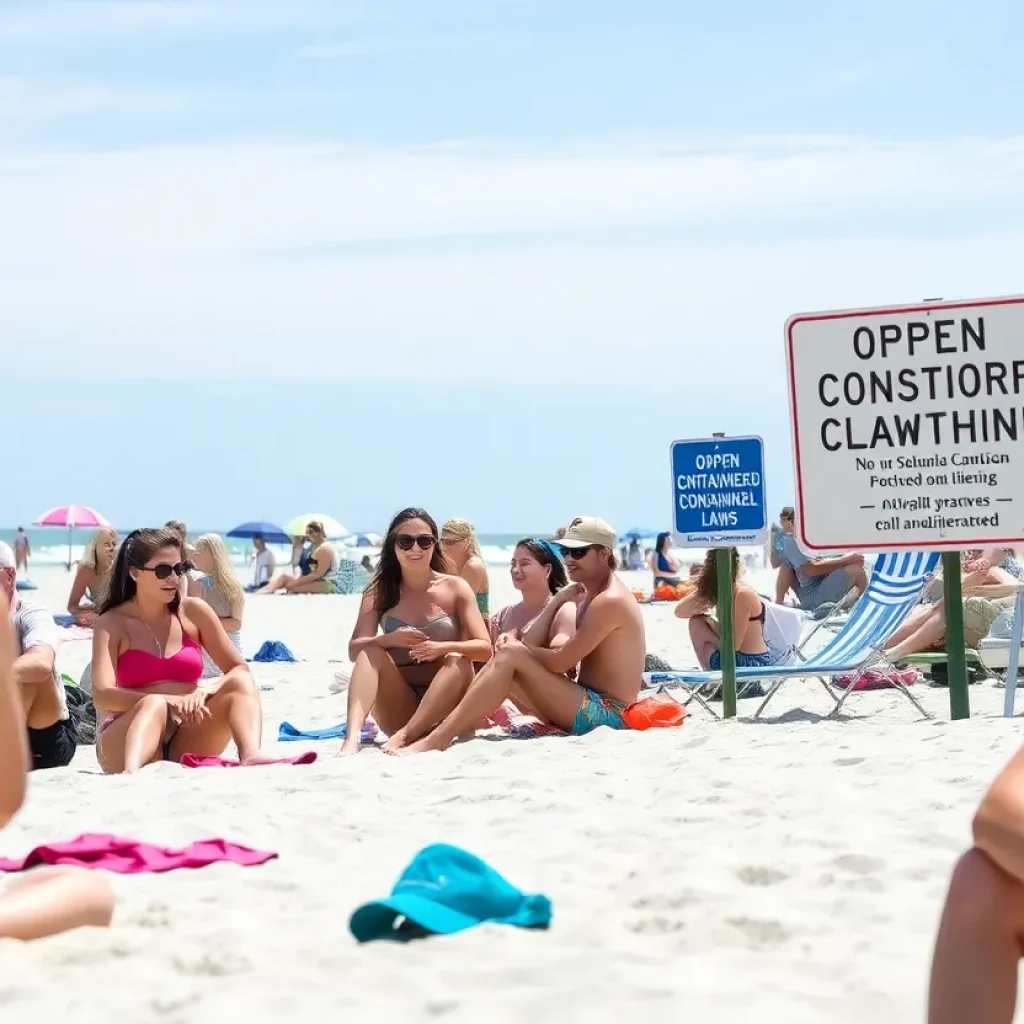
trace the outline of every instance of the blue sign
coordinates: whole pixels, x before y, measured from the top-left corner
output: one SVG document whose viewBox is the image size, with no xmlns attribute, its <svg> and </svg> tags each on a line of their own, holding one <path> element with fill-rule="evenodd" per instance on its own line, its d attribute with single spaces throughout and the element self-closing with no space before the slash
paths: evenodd
<svg viewBox="0 0 1024 1024">
<path fill-rule="evenodd" d="M 762 438 L 751 436 L 674 441 L 671 448 L 674 541 L 680 547 L 724 547 L 761 545 L 767 540 L 768 526 L 764 479 L 764 448 Z"/>
</svg>

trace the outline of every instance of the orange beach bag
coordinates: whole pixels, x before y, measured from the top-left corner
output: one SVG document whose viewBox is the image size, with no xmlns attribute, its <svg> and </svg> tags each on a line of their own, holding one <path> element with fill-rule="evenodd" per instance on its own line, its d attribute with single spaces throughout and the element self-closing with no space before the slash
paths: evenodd
<svg viewBox="0 0 1024 1024">
<path fill-rule="evenodd" d="M 630 730 L 645 730 L 653 728 L 669 728 L 681 726 L 688 716 L 687 709 L 668 694 L 663 693 L 646 697 L 628 706 L 623 713 L 623 720 Z"/>
</svg>

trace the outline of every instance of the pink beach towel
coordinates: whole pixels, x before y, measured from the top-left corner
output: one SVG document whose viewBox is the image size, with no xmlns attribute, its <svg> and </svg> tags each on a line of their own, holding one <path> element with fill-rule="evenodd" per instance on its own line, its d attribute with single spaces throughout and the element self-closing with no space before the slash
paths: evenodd
<svg viewBox="0 0 1024 1024">
<path fill-rule="evenodd" d="M 276 852 L 260 851 L 219 839 L 211 839 L 195 842 L 182 849 L 171 849 L 108 834 L 84 834 L 69 842 L 49 844 L 34 848 L 26 857 L 19 859 L 0 858 L 0 872 L 19 872 L 43 865 L 68 865 L 105 870 L 120 874 L 158 873 L 178 869 L 196 869 L 220 862 L 228 862 L 244 866 L 260 865 L 279 856 Z"/>
<path fill-rule="evenodd" d="M 200 756 L 190 753 L 186 753 L 181 756 L 179 764 L 189 768 L 216 767 L 238 767 L 242 766 L 238 760 L 209 756 Z M 315 762 L 318 756 L 316 752 L 310 751 L 293 757 L 276 759 L 266 763 L 271 764 L 305 765 Z"/>
<path fill-rule="evenodd" d="M 886 689 L 898 685 L 911 686 L 918 682 L 921 677 L 920 673 L 915 669 L 898 670 L 894 669 L 887 671 L 876 669 L 868 669 L 858 674 L 847 674 L 838 676 L 834 679 L 834 683 L 837 688 L 849 689 L 852 685 L 854 691 L 862 691 Z"/>
<path fill-rule="evenodd" d="M 488 718 L 488 727 L 501 729 L 503 734 L 517 738 L 537 738 L 549 736 L 563 736 L 568 734 L 557 727 L 541 721 L 534 716 L 522 713 L 512 701 L 506 701 Z"/>
</svg>

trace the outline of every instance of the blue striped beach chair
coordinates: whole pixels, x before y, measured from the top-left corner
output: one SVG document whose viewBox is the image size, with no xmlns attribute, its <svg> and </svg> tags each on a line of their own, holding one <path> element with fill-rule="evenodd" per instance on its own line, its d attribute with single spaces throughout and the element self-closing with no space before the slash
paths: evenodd
<svg viewBox="0 0 1024 1024">
<path fill-rule="evenodd" d="M 858 601 L 844 626 L 819 650 L 808 656 L 796 652 L 796 662 L 753 668 L 737 668 L 737 691 L 741 697 L 744 688 L 757 681 L 769 682 L 770 686 L 754 717 L 759 717 L 769 702 L 787 680 L 795 678 L 817 678 L 834 703 L 831 715 L 837 715 L 863 673 L 881 662 L 888 665 L 883 646 L 919 603 L 925 587 L 935 571 L 938 554 L 908 552 L 879 555 L 866 590 Z M 691 695 L 710 711 L 706 701 L 721 689 L 721 672 L 694 670 L 678 672 L 645 673 L 645 684 L 659 691 L 675 686 L 691 688 Z M 930 717 L 907 687 L 895 681 L 891 685 L 909 700 L 923 717 Z M 836 688 L 831 680 L 840 674 L 853 676 L 849 687 Z"/>
</svg>

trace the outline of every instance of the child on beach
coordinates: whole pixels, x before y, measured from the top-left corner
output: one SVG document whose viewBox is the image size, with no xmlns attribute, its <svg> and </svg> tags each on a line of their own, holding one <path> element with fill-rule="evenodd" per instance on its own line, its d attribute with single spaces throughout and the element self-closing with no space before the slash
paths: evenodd
<svg viewBox="0 0 1024 1024">
<path fill-rule="evenodd" d="M 0 894 L 0 938 L 28 940 L 41 938 L 83 926 L 107 927 L 113 914 L 114 894 L 106 879 L 98 872 L 66 867 L 45 867 L 36 869 Z M 28 750 L 20 699 L 13 677 L 14 639 L 10 621 L 10 607 L 6 593 L 0 588 L 0 828 L 6 825 L 21 808 L 26 795 L 28 772 Z"/>
</svg>

